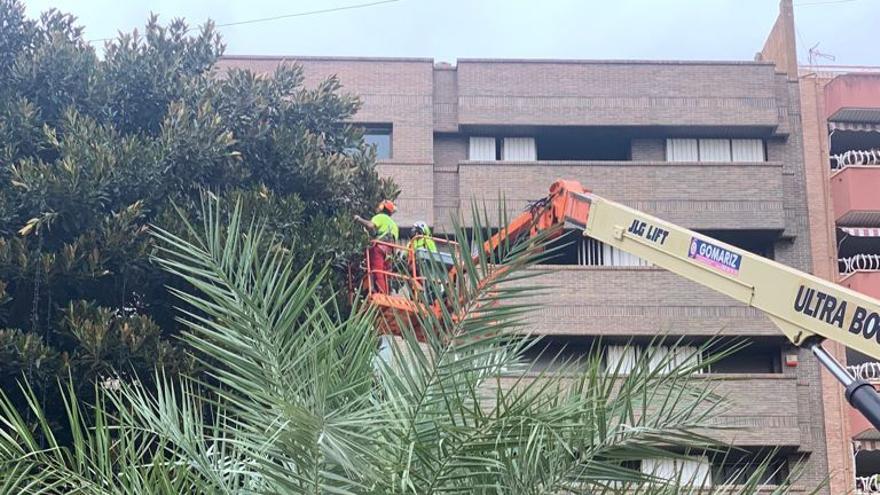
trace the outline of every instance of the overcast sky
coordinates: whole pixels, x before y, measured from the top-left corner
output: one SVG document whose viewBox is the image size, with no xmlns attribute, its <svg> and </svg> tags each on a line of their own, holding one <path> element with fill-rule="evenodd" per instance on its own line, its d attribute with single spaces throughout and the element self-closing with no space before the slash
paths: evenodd
<svg viewBox="0 0 880 495">
<path fill-rule="evenodd" d="M 228 54 L 273 55 L 338 55 L 431 57 L 441 62 L 473 57 L 523 58 L 752 60 L 777 17 L 778 0 L 393 0 L 387 3 L 360 8 L 221 28 Z M 151 11 L 167 21 L 175 17 L 184 17 L 192 24 L 201 24 L 208 18 L 225 23 L 362 4 L 378 0 L 260 0 L 232 1 L 212 0 L 25 0 L 30 16 L 53 7 L 77 15 L 89 39 L 107 38 L 142 25 Z M 795 0 L 799 61 L 806 64 L 808 49 L 819 42 L 819 51 L 837 60 L 819 59 L 822 64 L 879 65 L 880 0 Z"/>
</svg>

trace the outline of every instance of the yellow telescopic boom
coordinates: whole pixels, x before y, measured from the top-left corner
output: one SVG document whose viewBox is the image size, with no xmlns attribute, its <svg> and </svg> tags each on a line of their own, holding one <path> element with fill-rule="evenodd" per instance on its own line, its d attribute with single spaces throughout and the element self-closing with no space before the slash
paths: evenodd
<svg viewBox="0 0 880 495">
<path fill-rule="evenodd" d="M 588 206 L 584 235 L 640 257 L 654 264 L 764 312 L 795 345 L 810 348 L 820 361 L 846 388 L 847 399 L 869 419 L 880 430 L 880 396 L 870 384 L 855 378 L 819 345 L 823 339 L 830 339 L 880 361 L 880 301 L 868 296 L 649 215 L 590 193 L 569 191 L 569 195 Z M 567 217 L 568 225 L 582 226 L 582 219 Z"/>
</svg>

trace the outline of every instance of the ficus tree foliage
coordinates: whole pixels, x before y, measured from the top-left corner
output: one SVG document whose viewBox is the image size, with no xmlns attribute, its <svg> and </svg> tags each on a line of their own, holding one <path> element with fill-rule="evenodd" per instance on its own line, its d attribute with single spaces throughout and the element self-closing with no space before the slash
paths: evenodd
<svg viewBox="0 0 880 495">
<path fill-rule="evenodd" d="M 285 64 L 268 78 L 241 69 L 220 73 L 214 66 L 225 47 L 210 23 L 195 31 L 178 19 L 165 26 L 152 16 L 143 31 L 123 34 L 105 44 L 101 55 L 85 40 L 73 17 L 54 11 L 29 20 L 20 0 L 0 0 L 0 388 L 14 392 L 22 375 L 41 394 L 68 376 L 81 395 L 89 397 L 94 383 L 137 374 L 149 378 L 157 366 L 170 374 L 191 369 L 193 363 L 173 336 L 178 332 L 168 291 L 169 276 L 149 258 L 156 248 L 150 225 L 177 232 L 182 218 L 199 221 L 199 191 L 206 190 L 219 197 L 237 197 L 249 212 L 260 216 L 299 266 L 311 261 L 331 266 L 325 286 L 342 285 L 343 266 L 360 252 L 365 234 L 351 222 L 352 213 L 366 213 L 380 198 L 395 195 L 394 185 L 376 176 L 374 152 L 364 145 L 360 130 L 348 123 L 359 107 L 358 98 L 344 93 L 338 80 L 332 77 L 313 88 L 305 88 L 300 67 Z"/>
</svg>

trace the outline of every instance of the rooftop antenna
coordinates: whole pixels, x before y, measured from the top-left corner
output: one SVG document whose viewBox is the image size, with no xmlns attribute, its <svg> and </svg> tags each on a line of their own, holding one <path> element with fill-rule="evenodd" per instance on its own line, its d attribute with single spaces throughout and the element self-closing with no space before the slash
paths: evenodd
<svg viewBox="0 0 880 495">
<path fill-rule="evenodd" d="M 819 59 L 831 61 L 832 62 L 836 60 L 836 57 L 833 55 L 824 53 L 818 50 L 819 42 L 818 42 L 810 48 L 808 52 L 808 64 L 811 66 L 816 66 Z"/>
</svg>

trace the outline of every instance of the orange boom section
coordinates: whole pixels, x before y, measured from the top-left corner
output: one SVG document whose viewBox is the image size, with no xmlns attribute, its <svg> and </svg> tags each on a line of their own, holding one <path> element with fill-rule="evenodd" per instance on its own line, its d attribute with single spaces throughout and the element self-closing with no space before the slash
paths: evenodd
<svg viewBox="0 0 880 495">
<path fill-rule="evenodd" d="M 420 253 L 413 248 L 415 238 L 406 245 L 402 245 L 375 240 L 370 245 L 380 243 L 387 247 L 398 261 L 392 264 L 395 269 L 379 271 L 370 266 L 368 256 L 365 276 L 360 289 L 366 293 L 369 303 L 379 310 L 379 332 L 385 334 L 400 335 L 402 325 L 408 325 L 415 329 L 420 340 L 424 339 L 423 329 L 419 328 L 417 315 L 425 311 L 431 311 L 439 315 L 444 298 L 436 297 L 427 304 L 421 295 L 425 289 L 425 277 L 418 272 L 417 258 Z M 528 208 L 484 242 L 481 253 L 491 253 L 508 240 L 517 238 L 524 233 L 533 236 L 539 232 L 559 226 L 572 229 L 582 230 L 586 227 L 590 206 L 589 192 L 578 181 L 558 180 L 551 185 L 547 196 L 530 204 Z M 460 255 L 458 244 L 441 238 L 433 238 L 449 260 Z M 394 289 L 385 294 L 377 291 L 372 278 L 377 275 L 388 277 Z M 447 263 L 448 277 L 453 278 L 458 275 L 452 263 Z M 474 258 L 480 257 L 478 252 Z"/>
</svg>

